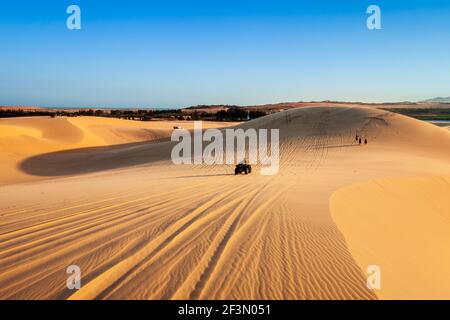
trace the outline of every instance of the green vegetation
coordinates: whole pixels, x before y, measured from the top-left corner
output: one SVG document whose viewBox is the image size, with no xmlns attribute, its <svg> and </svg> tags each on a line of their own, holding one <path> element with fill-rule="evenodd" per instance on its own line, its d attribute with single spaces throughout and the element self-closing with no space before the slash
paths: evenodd
<svg viewBox="0 0 450 320">
<path fill-rule="evenodd" d="M 189 120 L 222 121 L 244 121 L 258 118 L 266 115 L 266 111 L 254 110 L 248 111 L 243 108 L 237 107 L 230 107 L 229 109 L 216 112 L 201 112 L 195 109 L 181 110 L 183 109 L 147 109 L 137 110 L 117 109 L 113 110 L 91 109 L 87 109 L 72 111 L 67 110 L 63 111 L 50 109 L 46 110 L 41 109 L 37 110 L 9 109 L 0 109 L 0 118 L 22 117 L 43 116 L 55 117 L 60 116 L 74 117 L 81 116 L 86 116 L 109 117 L 122 119 L 142 121 L 161 120 Z"/>
<path fill-rule="evenodd" d="M 244 121 L 248 119 L 251 120 L 267 115 L 267 112 L 259 110 L 254 110 L 248 111 L 242 108 L 236 107 L 234 107 L 227 110 L 223 110 L 219 111 L 215 114 L 215 120 L 220 121 Z"/>
<path fill-rule="evenodd" d="M 54 113 L 53 112 L 43 111 L 33 111 L 14 109 L 1 109 L 0 112 L 0 118 L 24 117 L 39 116 L 49 116 Z"/>
<path fill-rule="evenodd" d="M 428 109 L 403 108 L 402 108 L 385 108 L 384 110 L 390 111 L 396 113 L 402 114 L 411 117 L 421 120 L 430 121 L 435 121 L 450 120 L 450 108 Z"/>
</svg>

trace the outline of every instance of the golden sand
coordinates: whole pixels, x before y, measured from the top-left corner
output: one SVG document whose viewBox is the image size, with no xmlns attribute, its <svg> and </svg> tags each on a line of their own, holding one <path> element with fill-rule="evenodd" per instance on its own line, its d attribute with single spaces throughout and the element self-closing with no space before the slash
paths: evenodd
<svg viewBox="0 0 450 320">
<path fill-rule="evenodd" d="M 145 123 L 120 120 L 91 118 L 52 119 L 44 118 L 0 120 L 1 183 L 0 206 L 0 298 L 51 299 L 360 299 L 395 298 L 450 298 L 449 204 L 450 158 L 450 134 L 448 130 L 392 113 L 368 108 L 315 107 L 290 110 L 242 124 L 244 128 L 280 128 L 280 173 L 275 176 L 260 176 L 256 167 L 251 176 L 234 176 L 232 166 L 174 166 L 170 159 L 171 141 L 141 142 L 169 137 L 174 123 L 154 122 Z M 82 289 L 76 292 L 66 289 L 66 268 L 74 263 L 82 269 Z M 374 263 L 382 268 L 382 289 L 373 291 L 366 287 L 366 268 Z M 354 141 L 357 130 L 369 139 L 368 146 L 360 146 Z"/>
</svg>

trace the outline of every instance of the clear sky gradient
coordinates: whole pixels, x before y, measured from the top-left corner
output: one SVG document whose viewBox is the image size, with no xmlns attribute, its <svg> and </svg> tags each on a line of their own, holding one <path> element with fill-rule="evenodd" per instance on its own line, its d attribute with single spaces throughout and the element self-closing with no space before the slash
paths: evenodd
<svg viewBox="0 0 450 320">
<path fill-rule="evenodd" d="M 426 0 L 344 0 L 338 1 L 312 0 L 308 1 L 280 0 L 138 0 L 116 1 L 94 0 L 52 0 L 26 1 L 2 1 L 0 8 L 0 105 L 27 105 L 57 107 L 178 107 L 202 104 L 261 104 L 287 101 L 336 100 L 376 102 L 418 100 L 440 96 L 450 96 L 450 1 Z M 382 30 L 372 32 L 366 28 L 366 9 L 372 3 L 382 8 Z M 66 27 L 66 8 L 71 4 L 80 5 L 82 13 L 82 30 L 69 31 Z"/>
</svg>

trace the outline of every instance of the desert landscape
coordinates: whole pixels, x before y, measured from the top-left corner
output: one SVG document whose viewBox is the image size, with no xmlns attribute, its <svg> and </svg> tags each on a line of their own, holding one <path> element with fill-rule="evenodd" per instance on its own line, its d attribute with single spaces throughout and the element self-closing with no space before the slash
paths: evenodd
<svg viewBox="0 0 450 320">
<path fill-rule="evenodd" d="M 192 130 L 193 122 L 156 121 L 144 122 L 95 117 L 39 117 L 0 119 L 0 299 L 450 299 L 450 132 L 446 126 L 441 127 L 384 110 L 365 106 L 335 106 L 331 105 L 293 108 L 243 123 L 203 122 L 204 129 L 230 127 L 280 129 L 280 172 L 274 176 L 261 176 L 257 166 L 251 175 L 235 176 L 231 165 L 173 165 L 170 156 L 174 143 L 169 139 L 175 125 Z M 76 264 L 82 269 L 82 288 L 76 292 L 66 288 L 66 267 Z M 366 270 L 372 264 L 381 268 L 381 290 L 368 290 Z M 367 145 L 360 145 L 355 139 L 356 132 L 369 140 Z"/>
</svg>

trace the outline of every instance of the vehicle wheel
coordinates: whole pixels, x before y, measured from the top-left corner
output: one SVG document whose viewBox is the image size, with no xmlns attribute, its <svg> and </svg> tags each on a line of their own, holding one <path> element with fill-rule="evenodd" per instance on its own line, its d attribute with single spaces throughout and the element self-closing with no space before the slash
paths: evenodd
<svg viewBox="0 0 450 320">
<path fill-rule="evenodd" d="M 235 175 L 238 175 L 239 173 L 238 169 L 235 169 Z"/>
</svg>

